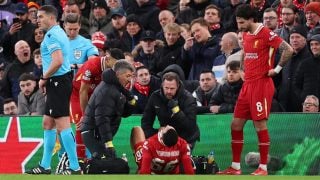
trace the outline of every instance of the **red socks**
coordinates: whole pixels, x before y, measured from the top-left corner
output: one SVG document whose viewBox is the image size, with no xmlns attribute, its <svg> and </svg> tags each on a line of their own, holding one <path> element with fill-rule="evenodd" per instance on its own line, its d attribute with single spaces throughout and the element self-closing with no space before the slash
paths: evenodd
<svg viewBox="0 0 320 180">
<path fill-rule="evenodd" d="M 267 164 L 268 154 L 269 150 L 270 142 L 269 136 L 268 129 L 264 129 L 266 130 L 262 130 L 257 132 L 259 144 L 260 158 L 260 164 L 265 164 L 265 165 Z"/>
<path fill-rule="evenodd" d="M 86 157 L 85 150 L 86 152 L 86 149 L 82 139 L 80 130 L 76 130 L 76 137 L 75 135 L 76 142 L 76 146 L 77 154 L 78 158 L 82 158 L 82 159 Z"/>
<path fill-rule="evenodd" d="M 233 162 L 237 162 L 240 163 L 241 151 L 242 153 L 243 145 L 243 132 L 242 130 L 240 131 L 231 130 L 232 141 L 231 143 L 232 147 L 233 161 Z"/>
</svg>

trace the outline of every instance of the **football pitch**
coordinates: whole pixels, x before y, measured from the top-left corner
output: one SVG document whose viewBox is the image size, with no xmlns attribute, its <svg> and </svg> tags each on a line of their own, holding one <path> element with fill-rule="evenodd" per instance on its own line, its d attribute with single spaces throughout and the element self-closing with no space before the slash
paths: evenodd
<svg viewBox="0 0 320 180">
<path fill-rule="evenodd" d="M 308 180 L 319 179 L 319 176 L 251 176 L 247 175 L 233 176 L 229 176 L 207 175 L 196 175 L 192 176 L 182 175 L 79 175 L 69 176 L 49 175 L 0 175 L 0 180 L 21 180 L 23 177 L 23 180 L 44 180 L 42 179 L 49 180 L 87 180 L 98 179 L 119 180 L 127 179 L 134 180 L 145 180 L 143 179 L 161 180 L 165 179 L 184 180 L 194 179 L 201 180 L 210 180 L 214 179 L 221 180 L 227 180 L 231 179 L 242 180 L 294 180 Z"/>
</svg>

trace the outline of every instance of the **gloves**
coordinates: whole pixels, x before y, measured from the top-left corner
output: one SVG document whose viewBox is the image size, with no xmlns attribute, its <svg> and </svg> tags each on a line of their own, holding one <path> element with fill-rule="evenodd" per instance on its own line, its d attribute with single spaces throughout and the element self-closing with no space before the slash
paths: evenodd
<svg viewBox="0 0 320 180">
<path fill-rule="evenodd" d="M 135 106 L 137 102 L 137 98 L 138 100 L 137 96 L 134 96 L 132 95 L 126 98 L 128 98 L 128 103 L 133 106 Z"/>
<path fill-rule="evenodd" d="M 167 106 L 168 104 L 168 106 L 171 110 L 173 114 L 175 114 L 179 112 L 180 110 L 178 103 L 178 101 L 174 99 L 170 99 L 168 102 Z"/>
<path fill-rule="evenodd" d="M 105 143 L 106 151 L 105 149 L 105 154 L 103 154 L 107 157 L 105 158 L 109 158 L 113 159 L 116 158 L 116 152 L 112 142 L 113 141 L 109 141 Z"/>
</svg>

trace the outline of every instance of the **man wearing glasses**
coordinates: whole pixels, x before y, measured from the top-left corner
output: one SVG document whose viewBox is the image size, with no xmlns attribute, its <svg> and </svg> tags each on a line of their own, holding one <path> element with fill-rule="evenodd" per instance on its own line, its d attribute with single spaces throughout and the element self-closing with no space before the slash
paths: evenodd
<svg viewBox="0 0 320 180">
<path fill-rule="evenodd" d="M 270 30 L 275 31 L 273 30 L 277 29 L 278 18 L 276 10 L 272 8 L 268 8 L 264 11 L 263 16 L 263 25 L 270 29 Z"/>
<path fill-rule="evenodd" d="M 303 108 L 303 112 L 306 113 L 314 113 L 319 112 L 319 100 L 316 96 L 312 95 L 308 95 L 305 99 L 304 103 L 302 104 Z"/>
</svg>

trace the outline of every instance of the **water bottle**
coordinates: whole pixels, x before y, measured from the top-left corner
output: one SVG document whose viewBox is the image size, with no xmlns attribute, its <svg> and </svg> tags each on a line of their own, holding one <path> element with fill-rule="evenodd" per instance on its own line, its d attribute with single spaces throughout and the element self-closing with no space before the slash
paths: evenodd
<svg viewBox="0 0 320 180">
<path fill-rule="evenodd" d="M 211 152 L 209 153 L 207 158 L 209 159 L 207 160 L 209 165 L 210 164 L 214 163 L 214 151 L 212 150 L 213 151 L 209 151 Z"/>
<path fill-rule="evenodd" d="M 127 157 L 125 153 L 123 153 L 121 158 L 125 161 L 128 162 L 128 161 Z"/>
</svg>

